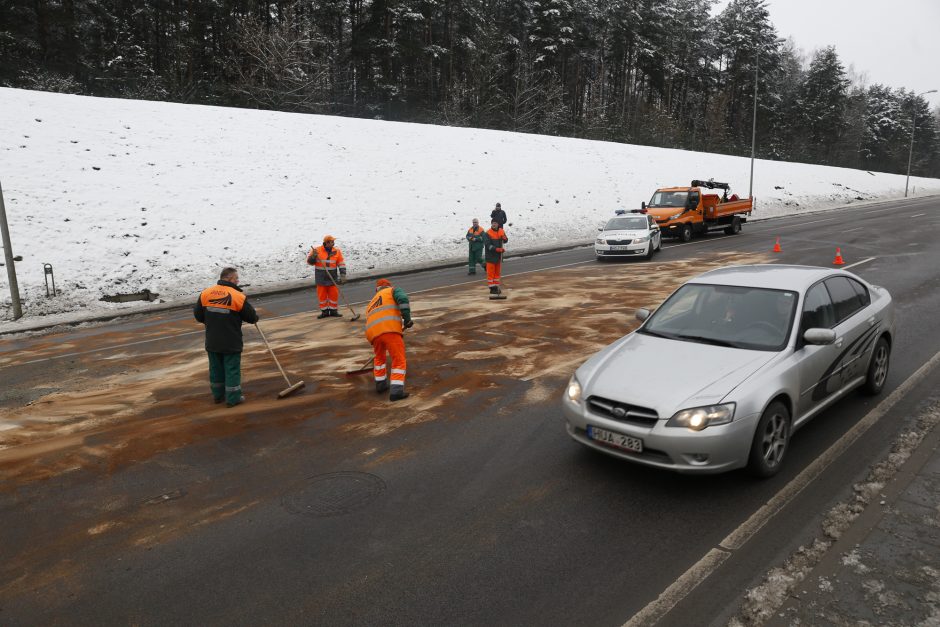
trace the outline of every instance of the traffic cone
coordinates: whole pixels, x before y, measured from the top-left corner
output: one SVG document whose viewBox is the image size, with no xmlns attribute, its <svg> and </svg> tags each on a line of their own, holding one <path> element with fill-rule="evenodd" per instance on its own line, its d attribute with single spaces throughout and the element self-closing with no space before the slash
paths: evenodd
<svg viewBox="0 0 940 627">
<path fill-rule="evenodd" d="M 835 265 L 844 265 L 845 263 L 841 254 L 841 248 L 837 247 L 834 260 L 833 263 Z"/>
<path fill-rule="evenodd" d="M 782 252 L 782 250 L 780 244 L 780 238 L 778 237 L 777 236 L 775 244 L 773 248 L 773 252 L 777 253 Z"/>
</svg>

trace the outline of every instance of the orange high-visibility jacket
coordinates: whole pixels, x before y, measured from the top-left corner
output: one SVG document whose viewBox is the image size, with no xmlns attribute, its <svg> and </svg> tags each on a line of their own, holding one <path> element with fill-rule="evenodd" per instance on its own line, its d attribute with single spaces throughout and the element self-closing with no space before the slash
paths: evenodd
<svg viewBox="0 0 940 627">
<path fill-rule="evenodd" d="M 394 287 L 388 287 L 378 291 L 369 304 L 366 310 L 367 315 L 366 324 L 366 338 L 371 343 L 378 336 L 388 332 L 403 334 L 402 312 L 393 295 Z"/>
<path fill-rule="evenodd" d="M 236 312 L 241 311 L 247 298 L 244 293 L 232 287 L 225 285 L 214 285 L 202 291 L 200 297 L 200 301 L 203 307 L 208 310 L 217 313 L 230 313 L 222 310 L 230 310 Z"/>
<path fill-rule="evenodd" d="M 327 275 L 328 272 L 332 277 L 334 281 L 338 282 L 340 276 L 336 273 L 346 275 L 346 267 L 343 255 L 339 248 L 334 246 L 329 253 L 323 245 L 316 247 L 312 247 L 307 258 L 307 263 L 315 267 L 315 285 L 330 286 L 334 284 Z"/>
</svg>

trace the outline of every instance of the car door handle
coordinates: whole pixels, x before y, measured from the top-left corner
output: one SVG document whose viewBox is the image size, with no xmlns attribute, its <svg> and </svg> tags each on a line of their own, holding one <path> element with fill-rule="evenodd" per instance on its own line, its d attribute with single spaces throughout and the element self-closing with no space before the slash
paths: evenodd
<svg viewBox="0 0 940 627">
<path fill-rule="evenodd" d="M 867 320 L 869 327 L 874 326 L 874 325 L 876 321 L 874 316 Z"/>
<path fill-rule="evenodd" d="M 837 338 L 834 344 L 837 348 L 841 348 L 844 342 L 844 338 L 840 337 L 841 338 Z"/>
</svg>

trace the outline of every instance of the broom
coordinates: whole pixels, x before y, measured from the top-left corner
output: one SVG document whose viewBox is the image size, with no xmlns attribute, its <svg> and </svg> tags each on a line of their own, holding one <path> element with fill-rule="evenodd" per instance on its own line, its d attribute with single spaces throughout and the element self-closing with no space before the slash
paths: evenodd
<svg viewBox="0 0 940 627">
<path fill-rule="evenodd" d="M 305 383 L 301 380 L 294 384 L 291 384 L 289 379 L 280 364 L 276 356 L 268 342 L 260 327 L 255 322 L 255 326 L 262 338 L 275 363 L 285 380 L 288 386 L 287 388 L 278 393 L 277 397 L 280 399 L 285 397 L 305 387 Z"/>
</svg>

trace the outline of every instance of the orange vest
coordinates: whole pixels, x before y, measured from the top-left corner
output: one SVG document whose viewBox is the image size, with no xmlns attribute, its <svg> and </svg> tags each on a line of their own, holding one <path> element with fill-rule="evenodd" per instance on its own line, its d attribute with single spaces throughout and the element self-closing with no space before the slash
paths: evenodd
<svg viewBox="0 0 940 627">
<path fill-rule="evenodd" d="M 385 333 L 403 333 L 402 315 L 398 305 L 393 296 L 394 287 L 386 287 L 377 292 L 367 307 L 366 333 L 367 340 L 371 343 L 377 337 Z"/>
<path fill-rule="evenodd" d="M 499 239 L 507 239 L 505 232 L 501 227 L 497 231 L 493 231 L 492 227 L 485 232 L 490 238 L 494 240 Z"/>
<path fill-rule="evenodd" d="M 247 298 L 245 294 L 231 287 L 224 285 L 215 285 L 203 290 L 200 297 L 201 304 L 209 311 L 219 313 L 240 312 L 242 309 Z"/>
</svg>

